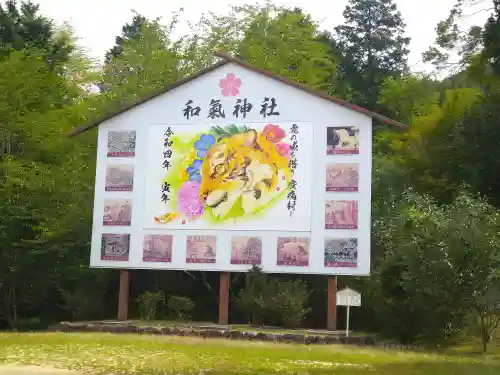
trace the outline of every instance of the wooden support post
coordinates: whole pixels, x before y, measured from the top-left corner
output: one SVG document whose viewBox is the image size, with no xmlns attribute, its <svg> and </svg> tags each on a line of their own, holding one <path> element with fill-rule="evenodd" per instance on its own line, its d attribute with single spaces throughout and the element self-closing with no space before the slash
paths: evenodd
<svg viewBox="0 0 500 375">
<path fill-rule="evenodd" d="M 228 323 L 229 296 L 229 291 L 230 283 L 229 272 L 220 272 L 219 296 L 219 312 L 218 323 L 221 325 L 227 325 Z"/>
<path fill-rule="evenodd" d="M 120 272 L 119 295 L 118 298 L 118 309 L 117 320 L 122 321 L 126 321 L 128 318 L 129 291 L 130 279 L 130 275 L 128 270 L 122 269 Z"/>
<path fill-rule="evenodd" d="M 337 276 L 328 276 L 327 281 L 328 282 L 327 299 L 327 330 L 335 331 L 337 327 L 337 307 L 336 303 L 337 303 L 336 299 L 337 287 Z"/>
</svg>

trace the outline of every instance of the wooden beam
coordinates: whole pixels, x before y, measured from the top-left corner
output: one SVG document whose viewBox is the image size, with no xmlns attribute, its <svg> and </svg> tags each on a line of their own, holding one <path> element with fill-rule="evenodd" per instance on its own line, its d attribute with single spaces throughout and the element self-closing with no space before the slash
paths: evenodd
<svg viewBox="0 0 500 375">
<path fill-rule="evenodd" d="M 219 312 L 218 323 L 221 325 L 227 325 L 228 323 L 229 296 L 230 278 L 228 272 L 220 272 L 219 296 Z"/>
<path fill-rule="evenodd" d="M 120 272 L 119 295 L 118 298 L 118 308 L 117 319 L 120 321 L 126 321 L 128 318 L 129 293 L 130 279 L 130 275 L 128 270 L 121 269 Z"/>
<path fill-rule="evenodd" d="M 337 303 L 336 299 L 337 287 L 337 276 L 328 276 L 327 279 L 328 286 L 327 293 L 328 294 L 327 301 L 328 306 L 327 307 L 327 330 L 335 331 L 337 327 L 337 307 L 336 303 Z"/>
</svg>

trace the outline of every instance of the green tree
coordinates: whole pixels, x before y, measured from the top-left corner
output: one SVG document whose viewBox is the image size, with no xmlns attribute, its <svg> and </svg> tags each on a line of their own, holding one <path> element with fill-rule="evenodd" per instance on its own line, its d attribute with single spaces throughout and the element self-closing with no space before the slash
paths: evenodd
<svg viewBox="0 0 500 375">
<path fill-rule="evenodd" d="M 439 84 L 428 75 L 405 74 L 399 77 L 389 77 L 382 83 L 382 87 L 380 93 L 379 103 L 387 109 L 392 118 L 411 126 L 412 121 L 416 118 L 427 115 L 432 107 L 439 103 L 440 96 L 439 89 Z"/>
<path fill-rule="evenodd" d="M 458 161 L 459 154 L 457 148 L 453 146 L 455 127 L 462 117 L 474 104 L 480 96 L 480 90 L 473 87 L 453 90 L 446 90 L 442 96 L 441 103 L 436 103 L 427 107 L 425 115 L 414 117 L 411 121 L 412 126 L 408 132 L 392 139 L 392 149 L 398 156 L 398 161 L 409 171 L 414 188 L 419 192 L 430 195 L 441 203 L 447 203 L 451 202 L 460 185 L 461 181 L 456 178 L 460 165 Z"/>
<path fill-rule="evenodd" d="M 119 52 L 114 58 L 105 65 L 102 79 L 101 88 L 106 93 L 106 99 L 120 104 L 133 102 L 152 92 L 157 90 L 181 78 L 184 74 L 183 68 L 180 62 L 180 46 L 170 38 L 170 32 L 176 21 L 175 16 L 170 28 L 165 28 L 156 20 L 148 20 L 141 18 L 140 30 L 132 36 L 122 37 Z M 124 26 L 124 34 L 129 29 Z"/>
<path fill-rule="evenodd" d="M 167 306 L 170 311 L 174 314 L 176 318 L 182 321 L 189 317 L 189 315 L 194 308 L 195 308 L 195 304 L 190 298 L 182 296 L 170 296 L 167 301 Z"/>
<path fill-rule="evenodd" d="M 310 16 L 298 9 L 292 10 L 270 4 L 263 6 L 251 6 L 233 7 L 228 16 L 220 16 L 213 14 L 204 15 L 193 29 L 192 35 L 182 38 L 182 53 L 184 64 L 193 69 L 198 69 L 213 62 L 212 55 L 214 51 L 222 50 L 235 55 L 254 65 L 271 71 L 311 87 L 334 93 L 336 88 L 333 81 L 329 78 L 336 76 L 336 59 L 330 54 L 328 43 L 321 39 L 318 25 L 312 21 Z"/>
<path fill-rule="evenodd" d="M 500 15 L 500 3 L 494 0 L 495 12 L 487 22 L 482 36 L 484 48 L 481 54 L 480 58 L 485 66 L 491 68 L 490 73 L 484 83 L 483 89 L 480 95 L 478 90 L 475 100 L 457 121 L 454 127 L 448 129 L 448 140 L 447 144 L 454 161 L 454 168 L 450 174 L 454 177 L 455 181 L 464 181 L 477 191 L 490 199 L 492 203 L 498 207 L 500 203 L 499 184 L 495 177 L 500 161 L 500 154 L 496 153 L 497 148 L 494 141 L 498 135 L 498 100 L 500 100 L 500 77 L 496 71 L 500 55 L 500 50 L 497 45 L 500 38 L 500 24 L 498 20 Z"/>
<path fill-rule="evenodd" d="M 465 181 L 475 190 L 488 197 L 495 206 L 500 207 L 500 183 L 497 177 L 500 166 L 500 154 L 495 140 L 500 136 L 500 122 L 499 118 L 500 112 L 498 105 L 500 98 L 500 88 L 492 87 L 487 94 L 483 95 L 462 118 L 454 130 L 453 135 L 453 142 L 451 147 L 457 166 L 455 175 L 457 179 Z"/>
<path fill-rule="evenodd" d="M 496 75 L 500 76 L 500 0 L 493 0 L 494 9 L 494 13 L 490 16 L 484 28 L 483 36 L 483 41 L 484 47 L 483 54 L 484 58 L 488 61 Z"/>
<path fill-rule="evenodd" d="M 50 67 L 54 67 L 59 62 L 66 61 L 71 53 L 74 46 L 70 44 L 65 43 L 65 41 L 54 37 L 55 29 L 52 20 L 39 15 L 39 6 L 29 1 L 22 1 L 20 7 L 16 0 L 7 0 L 4 6 L 0 5 L 0 56 L 6 57 L 13 50 L 24 50 L 28 48 L 32 48 L 40 51 L 44 51 L 44 55 Z"/>
<path fill-rule="evenodd" d="M 19 326 L 25 318 L 36 316 L 44 319 L 62 310 L 56 305 L 60 302 L 58 291 L 70 287 L 71 279 L 77 277 L 77 264 L 88 264 L 87 253 L 91 221 L 91 205 L 94 173 L 92 169 L 94 154 L 91 143 L 81 143 L 66 138 L 65 133 L 79 120 L 89 114 L 88 101 L 84 112 L 83 103 L 89 96 L 81 85 L 90 82 L 91 64 L 74 48 L 68 59 L 50 67 L 46 62 L 46 52 L 32 48 L 27 50 L 12 51 L 0 65 L 0 114 L 2 121 L 0 128 L 0 199 L 5 203 L 1 205 L 0 266 L 0 315 L 14 328 Z M 61 33 L 71 40 L 68 30 L 60 29 Z M 71 252 L 77 248 L 80 258 Z M 80 140 L 87 142 L 89 138 L 84 137 Z"/>
<path fill-rule="evenodd" d="M 493 275 L 489 279 L 487 284 L 484 290 L 478 290 L 474 297 L 474 316 L 475 320 L 474 325 L 478 332 L 483 348 L 483 352 L 487 352 L 488 345 L 491 341 L 492 337 L 500 324 L 500 293 L 498 275 Z"/>
<path fill-rule="evenodd" d="M 150 291 L 146 291 L 141 294 L 136 300 L 139 306 L 141 318 L 148 321 L 154 319 L 156 315 L 158 304 L 165 304 L 165 296 L 163 291 L 158 291 L 154 292 Z"/>
<path fill-rule="evenodd" d="M 451 205 L 439 206 L 429 199 L 408 190 L 374 225 L 376 246 L 384 249 L 384 255 L 376 264 L 371 282 L 374 307 L 377 311 L 380 329 L 388 335 L 397 337 L 404 342 L 423 340 L 429 342 L 443 342 L 453 338 L 463 329 L 466 316 L 476 308 L 476 296 L 482 296 L 498 266 L 500 239 L 498 235 L 499 217 L 495 209 L 483 200 L 461 193 Z"/>
<path fill-rule="evenodd" d="M 268 281 L 266 276 L 259 267 L 255 266 L 245 275 L 245 287 L 241 289 L 236 300 L 236 305 L 238 309 L 240 309 L 242 313 L 246 315 L 247 321 L 254 325 L 262 324 L 265 318 L 266 312 L 266 290 L 268 285 Z"/>
<path fill-rule="evenodd" d="M 474 0 L 457 0 L 455 4 L 450 11 L 448 17 L 438 23 L 435 29 L 437 35 L 434 44 L 426 51 L 422 55 L 423 61 L 432 63 L 439 71 L 446 69 L 456 73 L 461 71 L 471 63 L 475 55 L 480 52 L 482 45 L 482 28 L 478 26 L 472 26 L 468 30 L 464 30 L 460 23 L 464 15 L 464 11 L 469 10 L 474 6 L 482 2 Z"/>
<path fill-rule="evenodd" d="M 318 25 L 311 20 L 310 16 L 303 13 L 300 9 L 290 10 L 280 10 L 274 17 L 270 9 L 264 9 L 255 15 L 252 21 L 244 31 L 243 36 L 236 49 L 236 54 L 247 62 L 271 71 L 300 83 L 319 89 L 327 91 L 332 88 L 326 86 L 327 78 L 335 75 L 336 64 L 329 52 L 329 46 L 318 39 Z"/>
<path fill-rule="evenodd" d="M 106 52 L 105 59 L 105 63 L 107 64 L 112 62 L 112 60 L 122 55 L 124 51 L 124 46 L 132 41 L 140 38 L 143 26 L 147 25 L 148 21 L 144 16 L 134 12 L 134 15 L 132 19 L 131 23 L 126 23 L 122 28 L 122 33 L 120 36 L 116 36 L 115 40 L 115 44 L 110 50 Z"/>
<path fill-rule="evenodd" d="M 407 56 L 409 52 L 408 47 L 410 40 L 403 35 L 405 26 L 401 14 L 392 0 L 350 0 L 343 13 L 345 22 L 335 28 L 335 41 L 338 49 L 342 55 L 341 63 L 339 68 L 341 77 L 348 81 L 353 91 L 353 99 L 356 103 L 373 110 L 377 109 L 380 85 L 387 77 L 398 76 L 407 70 Z"/>
</svg>

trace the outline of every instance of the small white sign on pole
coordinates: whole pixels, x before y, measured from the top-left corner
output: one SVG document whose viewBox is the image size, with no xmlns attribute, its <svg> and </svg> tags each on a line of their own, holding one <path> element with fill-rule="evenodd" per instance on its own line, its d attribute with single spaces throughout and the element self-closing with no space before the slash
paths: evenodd
<svg viewBox="0 0 500 375">
<path fill-rule="evenodd" d="M 346 337 L 350 336 L 349 335 L 350 306 L 357 307 L 361 307 L 361 294 L 356 291 L 349 288 L 345 288 L 337 292 L 336 299 L 338 306 L 347 306 L 346 330 Z"/>
</svg>

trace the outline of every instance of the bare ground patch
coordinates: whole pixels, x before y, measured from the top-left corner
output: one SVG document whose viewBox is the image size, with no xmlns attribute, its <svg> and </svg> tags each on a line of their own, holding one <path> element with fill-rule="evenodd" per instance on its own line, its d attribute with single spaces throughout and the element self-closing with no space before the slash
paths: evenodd
<svg viewBox="0 0 500 375">
<path fill-rule="evenodd" d="M 51 367 L 43 366 L 42 367 L 38 366 L 14 365 L 0 365 L 0 375 L 77 375 L 82 374 L 72 370 L 59 369 Z"/>
</svg>

